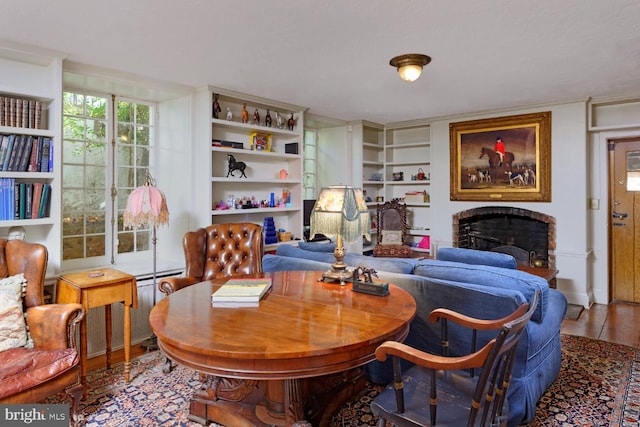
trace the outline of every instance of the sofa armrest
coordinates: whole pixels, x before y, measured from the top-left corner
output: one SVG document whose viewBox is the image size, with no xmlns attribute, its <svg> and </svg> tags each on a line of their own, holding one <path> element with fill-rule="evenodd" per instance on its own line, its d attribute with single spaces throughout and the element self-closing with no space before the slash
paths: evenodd
<svg viewBox="0 0 640 427">
<path fill-rule="evenodd" d="M 157 285 L 158 289 L 166 295 L 168 295 L 190 285 L 200 282 L 201 280 L 197 278 L 193 277 L 170 277 L 166 278 L 162 278 Z"/>
<path fill-rule="evenodd" d="M 76 348 L 76 327 L 85 315 L 85 308 L 80 304 L 70 303 L 68 304 L 49 304 L 28 308 L 26 319 L 30 334 L 34 343 L 34 347 L 38 349 L 49 350 L 72 348 Z"/>
</svg>

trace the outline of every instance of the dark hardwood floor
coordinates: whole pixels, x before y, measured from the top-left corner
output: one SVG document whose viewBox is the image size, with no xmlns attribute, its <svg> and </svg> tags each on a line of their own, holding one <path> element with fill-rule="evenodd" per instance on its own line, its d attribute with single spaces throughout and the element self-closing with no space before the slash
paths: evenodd
<svg viewBox="0 0 640 427">
<path fill-rule="evenodd" d="M 577 320 L 564 320 L 562 325 L 561 332 L 567 334 L 587 337 L 640 348 L 640 304 L 635 304 L 619 302 L 615 302 L 607 305 L 595 304 L 589 309 L 584 309 Z M 88 360 L 88 371 L 104 367 L 106 362 L 105 356 L 98 356 Z M 112 365 L 122 363 L 124 359 L 123 349 L 112 353 Z M 131 359 L 145 353 L 145 349 L 139 345 L 133 345 L 131 351 Z"/>
<path fill-rule="evenodd" d="M 567 334 L 587 337 L 630 346 L 638 348 L 640 343 L 640 305 L 636 304 L 620 302 L 614 302 L 607 305 L 595 304 L 589 309 L 583 310 L 577 321 L 565 319 L 562 325 L 561 332 Z"/>
</svg>

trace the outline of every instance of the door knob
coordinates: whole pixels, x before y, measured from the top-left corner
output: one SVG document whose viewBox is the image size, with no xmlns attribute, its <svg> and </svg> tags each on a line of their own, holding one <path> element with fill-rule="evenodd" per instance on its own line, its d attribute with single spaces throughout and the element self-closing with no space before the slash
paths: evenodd
<svg viewBox="0 0 640 427">
<path fill-rule="evenodd" d="M 628 215 L 627 213 L 623 213 L 613 212 L 612 215 L 613 218 L 616 219 L 625 219 Z"/>
</svg>

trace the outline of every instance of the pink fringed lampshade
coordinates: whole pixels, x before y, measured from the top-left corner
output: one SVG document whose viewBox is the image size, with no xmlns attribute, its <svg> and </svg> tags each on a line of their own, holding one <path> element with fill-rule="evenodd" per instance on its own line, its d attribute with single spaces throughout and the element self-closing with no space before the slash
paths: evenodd
<svg viewBox="0 0 640 427">
<path fill-rule="evenodd" d="M 169 221 L 169 213 L 164 194 L 157 188 L 153 184 L 152 180 L 149 176 L 145 185 L 137 188 L 132 191 L 127 200 L 127 205 L 123 216 L 124 228 L 138 228 L 148 226 L 166 225 Z"/>
</svg>

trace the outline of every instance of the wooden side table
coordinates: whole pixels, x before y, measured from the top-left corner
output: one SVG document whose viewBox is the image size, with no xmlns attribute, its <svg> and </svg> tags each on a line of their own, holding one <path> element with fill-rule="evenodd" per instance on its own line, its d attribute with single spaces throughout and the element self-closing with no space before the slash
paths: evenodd
<svg viewBox="0 0 640 427">
<path fill-rule="evenodd" d="M 95 270 L 66 274 L 60 276 L 57 282 L 56 303 L 80 303 L 88 310 L 95 307 L 105 306 L 106 352 L 106 359 L 107 367 L 111 367 L 111 339 L 112 335 L 111 304 L 120 302 L 124 303 L 124 355 L 125 359 L 124 368 L 125 381 L 129 382 L 130 378 L 131 315 L 130 308 L 138 308 L 137 289 L 137 283 L 134 276 L 111 268 L 104 268 Z M 85 315 L 80 324 L 81 378 L 84 389 L 84 395 L 86 395 L 87 328 Z"/>
</svg>

